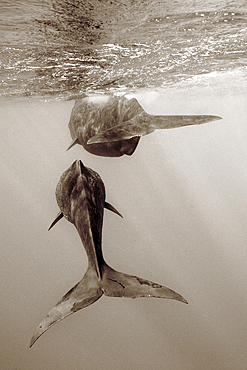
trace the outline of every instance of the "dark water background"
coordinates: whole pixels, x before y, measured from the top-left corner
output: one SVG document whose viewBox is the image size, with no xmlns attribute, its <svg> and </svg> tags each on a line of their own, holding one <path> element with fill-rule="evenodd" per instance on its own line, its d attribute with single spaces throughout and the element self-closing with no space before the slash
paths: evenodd
<svg viewBox="0 0 247 370">
<path fill-rule="evenodd" d="M 219 84 L 215 78 L 223 76 L 226 86 L 238 76 L 238 84 L 245 85 L 247 78 L 247 4 L 245 0 L 235 1 L 220 0 L 204 1 L 188 0 L 184 1 L 158 0 L 151 1 L 139 0 L 123 0 L 119 1 L 101 0 L 57 0 L 47 1 L 21 0 L 0 0 L 0 96 L 7 98 L 30 96 L 68 98 L 78 94 L 97 92 L 116 91 L 125 92 L 150 89 L 161 89 L 165 87 L 184 87 L 210 83 L 210 77 L 214 77 L 214 83 Z"/>
</svg>

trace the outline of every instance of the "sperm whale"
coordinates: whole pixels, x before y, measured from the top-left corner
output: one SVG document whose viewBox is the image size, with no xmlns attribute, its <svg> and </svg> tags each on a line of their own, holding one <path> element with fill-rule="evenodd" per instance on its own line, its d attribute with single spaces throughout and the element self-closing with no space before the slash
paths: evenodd
<svg viewBox="0 0 247 370">
<path fill-rule="evenodd" d="M 105 201 L 105 186 L 99 174 L 89 168 L 84 166 L 80 160 L 76 160 L 62 175 L 56 187 L 56 198 L 60 211 L 56 218 L 49 229 L 55 225 L 60 219 L 64 217 L 76 227 L 88 257 L 88 267 L 85 274 L 81 280 L 61 298 L 61 299 L 50 311 L 37 328 L 30 342 L 30 348 L 38 338 L 47 330 L 56 323 L 77 311 L 90 305 L 99 299 L 103 294 L 112 297 L 128 297 L 132 298 L 143 297 L 152 297 L 172 299 L 187 303 L 187 302 L 181 295 L 166 287 L 138 277 L 119 272 L 111 268 L 104 260 L 102 249 L 102 230 L 104 207 L 120 215 L 120 213 L 111 205 Z"/>
<path fill-rule="evenodd" d="M 125 97 L 111 96 L 96 96 L 81 98 L 76 101 L 71 113 L 70 120 L 68 125 L 72 139 L 71 143 L 67 150 L 76 144 L 80 144 L 89 152 L 98 156 L 117 157 L 124 155 L 133 155 L 141 137 L 157 130 L 175 128 L 190 125 L 197 125 L 221 119 L 221 117 L 209 115 L 151 115 L 145 112 L 143 108 L 135 98 L 129 99 Z"/>
</svg>

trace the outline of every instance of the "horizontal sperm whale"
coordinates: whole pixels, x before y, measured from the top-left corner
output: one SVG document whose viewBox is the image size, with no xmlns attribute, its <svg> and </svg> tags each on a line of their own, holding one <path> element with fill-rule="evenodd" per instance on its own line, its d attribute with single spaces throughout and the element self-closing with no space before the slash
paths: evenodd
<svg viewBox="0 0 247 370">
<path fill-rule="evenodd" d="M 120 97 L 114 96 L 98 96 L 96 97 L 88 97 L 76 100 L 75 104 L 72 110 L 70 120 L 68 125 L 72 139 L 72 142 L 67 150 L 76 144 L 80 144 L 90 153 L 101 156 L 116 157 L 133 154 L 142 136 L 149 134 L 157 130 L 175 128 L 190 125 L 197 125 L 221 119 L 221 117 L 209 115 L 151 115 L 145 112 L 139 103 L 135 98 L 129 99 L 124 96 Z"/>
<path fill-rule="evenodd" d="M 103 181 L 97 173 L 91 169 L 84 166 L 80 160 L 76 160 L 62 175 L 56 189 L 56 197 L 60 212 L 50 227 L 54 226 L 63 216 L 75 226 L 79 234 L 87 254 L 88 260 L 88 267 L 86 272 L 81 281 L 65 294 L 62 298 L 51 310 L 38 327 L 31 340 L 30 348 L 40 336 L 53 325 L 69 315 L 92 304 L 103 295 L 114 297 L 128 297 L 132 298 L 143 297 L 152 297 L 173 299 L 186 303 L 188 302 L 179 294 L 163 286 L 141 278 L 116 271 L 107 265 L 103 257 L 102 248 L 102 230 L 104 207 L 120 215 L 116 209 L 108 203 L 105 202 L 105 189 Z"/>
</svg>

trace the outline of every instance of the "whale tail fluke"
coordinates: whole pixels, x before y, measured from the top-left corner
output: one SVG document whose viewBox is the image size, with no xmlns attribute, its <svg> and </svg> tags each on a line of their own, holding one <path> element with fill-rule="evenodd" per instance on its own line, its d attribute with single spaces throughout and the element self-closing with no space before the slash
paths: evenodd
<svg viewBox="0 0 247 370">
<path fill-rule="evenodd" d="M 108 265 L 104 265 L 102 269 L 102 289 L 105 295 L 113 297 L 127 297 L 132 298 L 147 297 L 151 297 L 171 299 L 177 300 L 186 303 L 188 303 L 181 295 L 170 289 L 166 287 L 156 283 L 141 278 L 116 271 L 111 268 Z"/>
<path fill-rule="evenodd" d="M 62 298 L 50 311 L 37 328 L 30 342 L 30 348 L 40 336 L 52 326 L 71 314 L 90 305 L 99 299 L 104 294 L 111 297 L 126 297 L 130 298 L 149 297 L 172 299 L 187 303 L 188 303 L 181 295 L 166 287 L 141 278 L 116 271 L 104 263 L 101 267 L 101 277 L 100 281 L 95 270 L 90 266 L 82 279 L 82 280 L 66 293 Z"/>
<path fill-rule="evenodd" d="M 88 268 L 82 280 L 78 283 L 64 295 L 60 301 L 53 307 L 37 328 L 30 342 L 30 348 L 40 336 L 52 326 L 66 317 L 81 309 L 86 307 L 90 305 L 100 298 L 103 293 L 99 285 L 99 281 L 96 272 L 92 268 Z"/>
</svg>

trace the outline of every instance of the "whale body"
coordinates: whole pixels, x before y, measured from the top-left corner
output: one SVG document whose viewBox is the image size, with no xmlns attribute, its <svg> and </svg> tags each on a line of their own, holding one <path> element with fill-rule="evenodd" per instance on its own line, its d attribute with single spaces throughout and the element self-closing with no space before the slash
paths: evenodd
<svg viewBox="0 0 247 370">
<path fill-rule="evenodd" d="M 111 96 L 107 96 L 85 97 L 76 101 L 71 113 L 70 120 L 68 125 L 72 139 L 72 142 L 67 150 L 76 144 L 80 144 L 89 152 L 98 156 L 117 157 L 124 155 L 133 155 L 141 137 L 157 130 L 175 128 L 184 126 L 201 124 L 221 119 L 221 117 L 209 115 L 151 115 L 145 112 L 143 108 L 135 98 L 129 99 L 125 97 Z"/>
<path fill-rule="evenodd" d="M 134 276 L 119 272 L 111 268 L 104 260 L 102 249 L 102 230 L 104 207 L 120 215 L 118 211 L 111 205 L 105 201 L 105 189 L 103 181 L 97 173 L 91 169 L 84 166 L 80 160 L 76 160 L 62 175 L 56 189 L 56 197 L 60 212 L 49 228 L 53 227 L 63 216 L 70 222 L 73 223 L 79 234 L 88 257 L 88 267 L 86 273 L 80 281 L 62 297 L 60 301 L 53 307 L 37 328 L 30 342 L 30 348 L 38 338 L 47 330 L 56 323 L 77 311 L 90 305 L 99 299 L 103 294 L 112 297 L 128 297 L 132 298 L 143 297 L 152 297 L 172 299 L 187 303 L 187 302 L 181 295 L 166 287 L 156 283 Z"/>
</svg>

